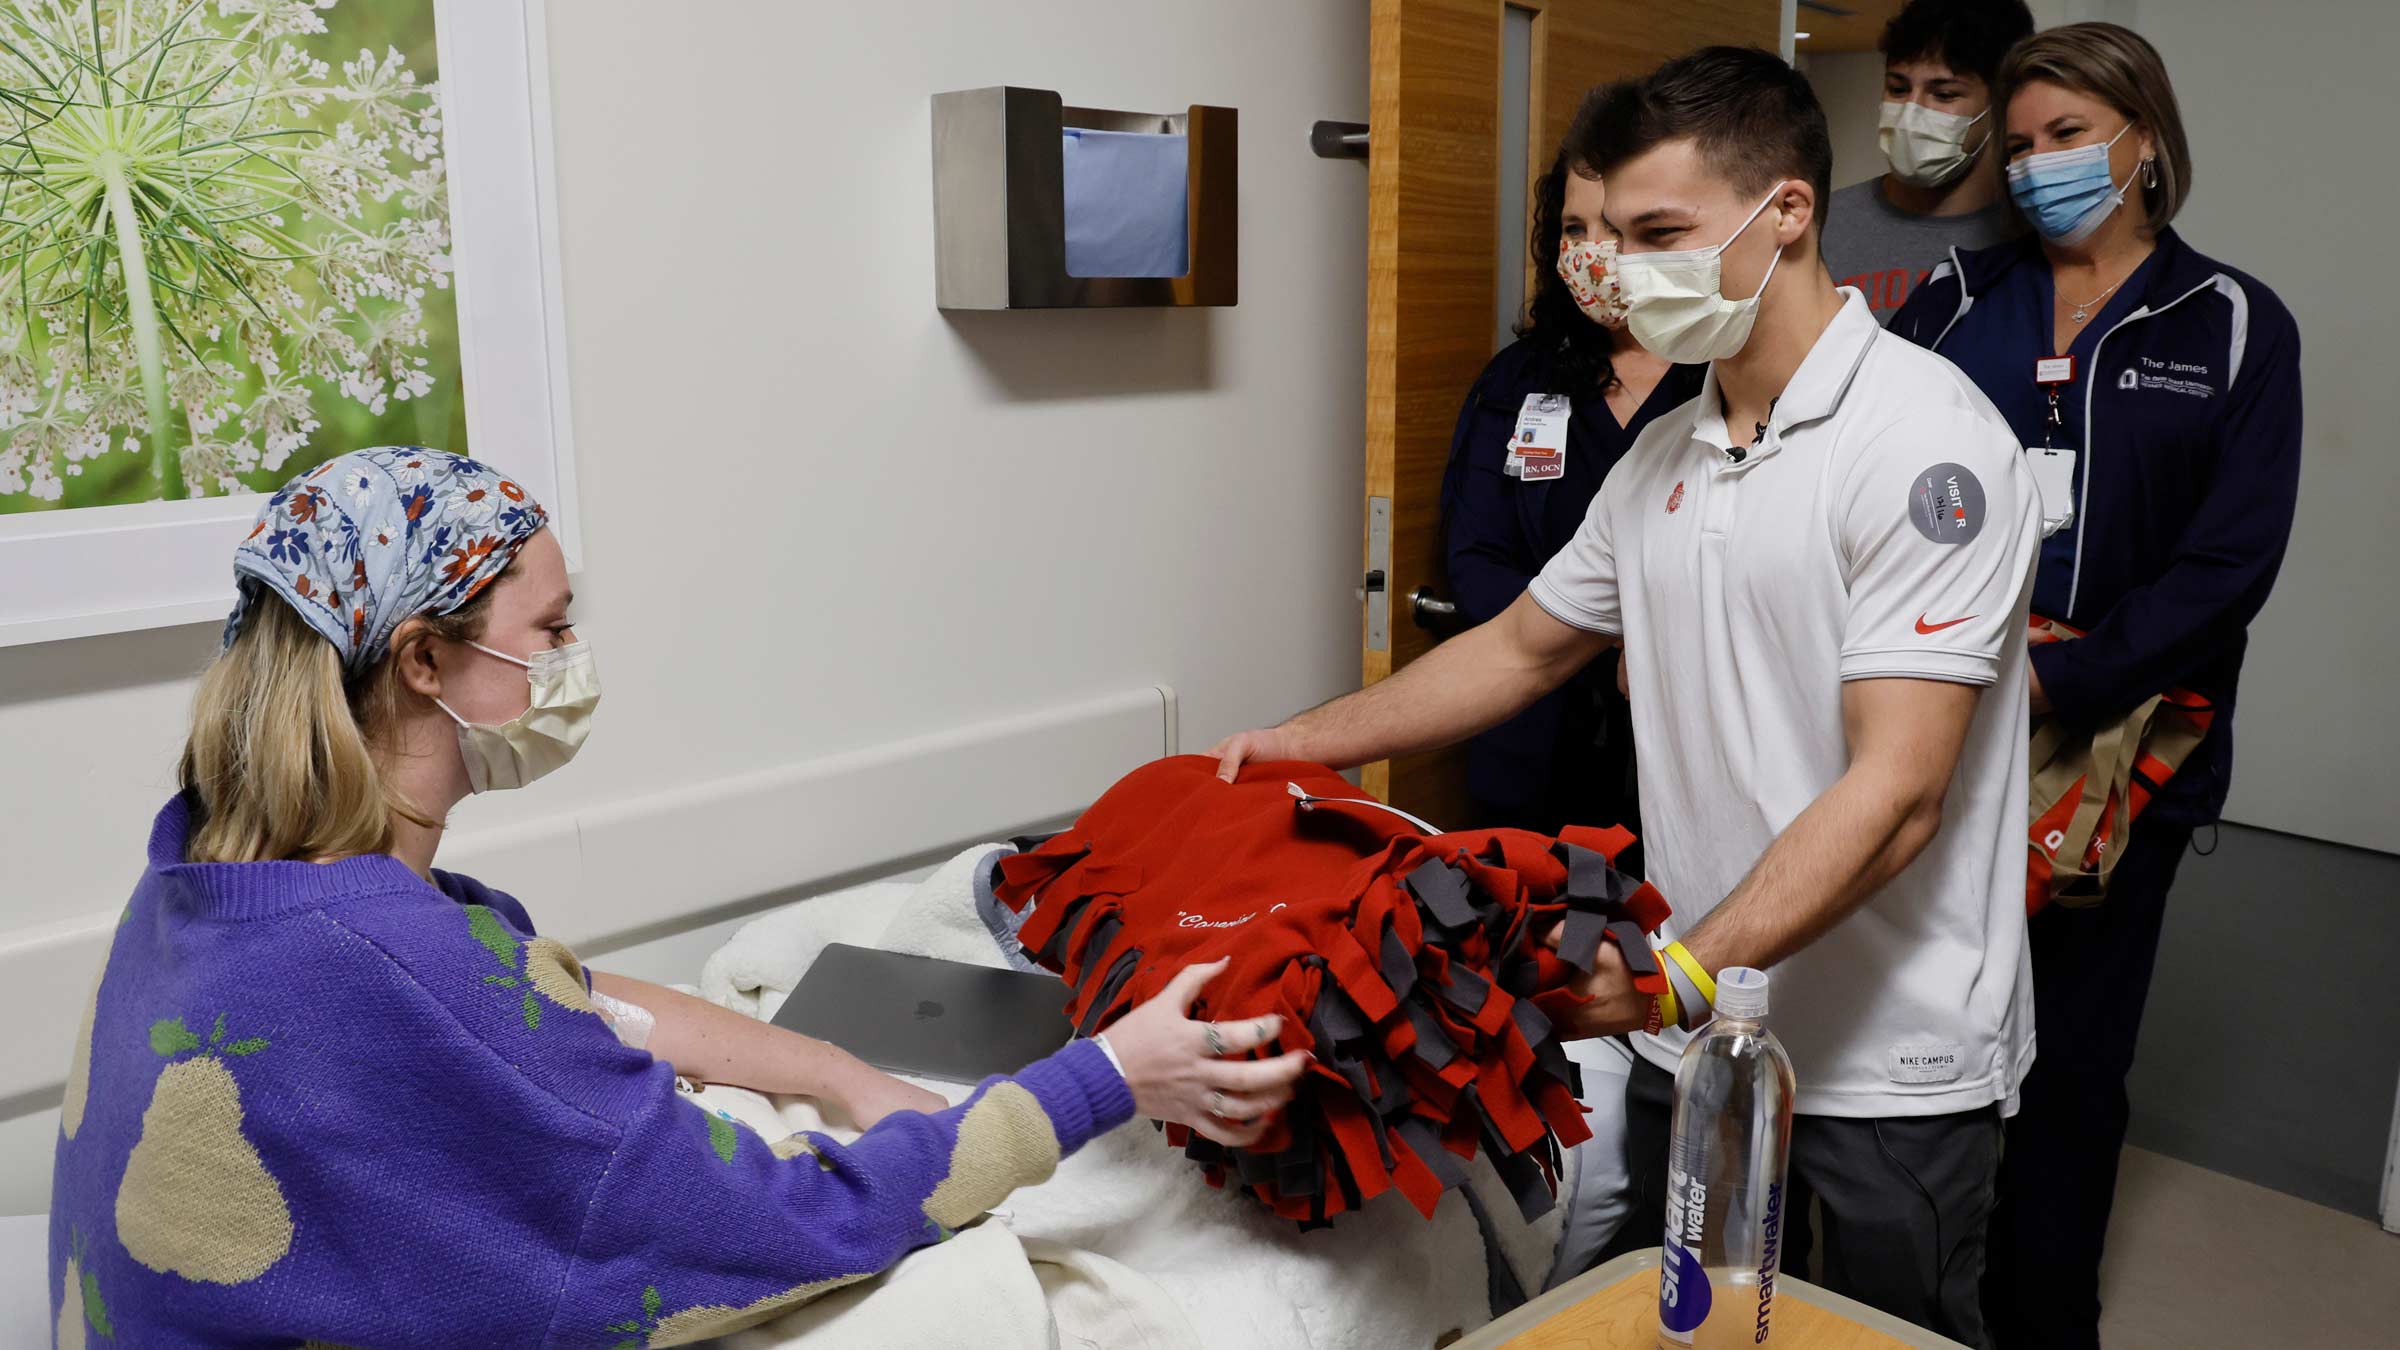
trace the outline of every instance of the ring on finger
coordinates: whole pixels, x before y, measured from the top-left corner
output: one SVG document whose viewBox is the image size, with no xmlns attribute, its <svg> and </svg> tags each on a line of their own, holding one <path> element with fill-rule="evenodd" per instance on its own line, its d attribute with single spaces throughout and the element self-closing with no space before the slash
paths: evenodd
<svg viewBox="0 0 2400 1350">
<path fill-rule="evenodd" d="M 1225 1112 L 1226 1099 L 1223 1093 L 1217 1090 L 1211 1090 L 1208 1097 L 1208 1107 L 1211 1115 L 1223 1119 L 1230 1119 Z"/>
<path fill-rule="evenodd" d="M 1208 1052 L 1212 1057 L 1223 1057 L 1227 1052 L 1227 1047 L 1218 1024 L 1212 1021 L 1203 1024 Z"/>
</svg>

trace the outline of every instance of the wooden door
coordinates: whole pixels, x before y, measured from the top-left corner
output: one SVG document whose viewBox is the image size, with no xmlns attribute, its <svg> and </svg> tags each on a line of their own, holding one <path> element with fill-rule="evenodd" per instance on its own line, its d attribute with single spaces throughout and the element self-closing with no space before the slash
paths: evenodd
<svg viewBox="0 0 2400 1350">
<path fill-rule="evenodd" d="M 1372 684 L 1430 649 L 1435 637 L 1415 620 L 1411 599 L 1422 588 L 1446 595 L 1437 549 L 1439 488 L 1460 403 L 1494 350 L 1502 153 L 1502 46 L 1509 8 L 1532 16 L 1527 92 L 1527 182 L 1509 185 L 1522 194 L 1548 165 L 1583 93 L 1595 83 L 1642 74 L 1673 55 L 1716 42 L 1776 48 L 1781 36 L 1777 0 L 1395 0 L 1372 0 L 1371 47 L 1366 445 L 1367 568 L 1384 572 L 1381 591 L 1367 596 L 1361 677 Z M 1456 749 L 1366 766 L 1367 789 L 1446 828 L 1467 827 L 1461 753 Z M 1526 258 L 1520 239 L 1507 266 Z"/>
</svg>

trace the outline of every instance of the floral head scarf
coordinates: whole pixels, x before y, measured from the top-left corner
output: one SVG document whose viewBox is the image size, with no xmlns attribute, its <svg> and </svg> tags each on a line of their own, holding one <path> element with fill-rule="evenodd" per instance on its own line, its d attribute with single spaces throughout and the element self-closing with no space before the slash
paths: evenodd
<svg viewBox="0 0 2400 1350">
<path fill-rule="evenodd" d="M 449 613 L 465 605 L 504 571 L 528 538 L 548 524 L 548 514 L 523 488 L 491 466 L 450 453 L 417 447 L 381 447 L 340 455 L 287 484 L 271 497 L 233 559 L 241 594 L 223 632 L 228 648 L 265 591 L 279 595 L 336 647 L 348 676 L 370 668 L 384 655 L 392 632 L 410 616 Z"/>
</svg>

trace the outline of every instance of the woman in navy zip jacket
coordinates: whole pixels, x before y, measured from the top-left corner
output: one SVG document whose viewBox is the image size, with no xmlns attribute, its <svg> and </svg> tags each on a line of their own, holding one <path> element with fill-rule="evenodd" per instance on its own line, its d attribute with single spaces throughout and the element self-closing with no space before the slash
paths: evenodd
<svg viewBox="0 0 2400 1350">
<path fill-rule="evenodd" d="M 2036 227 L 2028 240 L 1956 257 L 1938 268 L 1895 318 L 1893 331 L 1943 354 L 1973 378 L 2044 467 L 2045 529 L 2032 609 L 2088 635 L 2032 649 L 2034 709 L 2082 725 L 2107 724 L 2173 686 L 2211 697 L 2219 709 L 2208 736 L 2135 824 L 2104 901 L 2091 909 L 2046 908 L 2030 920 L 2039 1052 L 2007 1134 L 1985 1279 L 1985 1313 L 1999 1346 L 2097 1347 L 2099 1266 L 2128 1110 L 2125 1085 L 2157 950 L 2166 895 L 2194 828 L 2215 821 L 2229 783 L 2236 690 L 2249 624 L 2268 596 L 2286 548 L 2298 485 L 2301 435 L 2300 340 L 2292 316 L 2259 281 L 2196 252 L 2166 225 L 2188 193 L 2192 164 L 2171 87 L 2155 49 L 2115 24 L 2077 24 L 2039 34 L 2011 50 L 2000 75 L 2012 197 Z"/>
<path fill-rule="evenodd" d="M 1602 219 L 1604 186 L 1587 168 L 1569 162 L 1564 151 L 1536 185 L 1531 248 L 1538 286 L 1517 340 L 1493 358 L 1466 397 L 1458 418 L 1442 490 L 1443 546 L 1449 583 L 1464 624 L 1481 624 L 1503 611 L 1580 526 L 1603 479 L 1650 420 L 1697 395 L 1705 367 L 1669 365 L 1639 348 L 1626 332 L 1615 277 L 1615 243 Z M 1565 823 L 1622 824 L 1638 832 L 1629 717 L 1616 685 L 1613 651 L 1515 718 L 1472 739 L 1467 750 L 1468 787 L 1480 825 L 1512 825 L 1553 833 Z M 1530 399 L 1563 397 L 1566 409 L 1561 462 L 1533 461 L 1530 471 L 1511 459 Z M 1579 124 L 1595 105 L 1596 89 L 1576 115 Z"/>
</svg>

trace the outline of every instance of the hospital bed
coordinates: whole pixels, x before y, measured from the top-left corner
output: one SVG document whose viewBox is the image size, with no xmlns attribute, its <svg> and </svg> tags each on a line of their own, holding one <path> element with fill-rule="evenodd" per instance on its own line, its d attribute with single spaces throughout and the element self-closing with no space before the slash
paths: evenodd
<svg viewBox="0 0 2400 1350">
<path fill-rule="evenodd" d="M 1064 1163 L 1052 1181 L 1018 1192 L 971 1235 L 916 1252 L 892 1272 L 726 1341 L 741 1347 L 904 1344 L 971 1315 L 977 1343 L 1340 1350 L 1432 1345 L 1490 1320 L 1487 1238 L 1461 1195 L 1447 1195 L 1429 1222 L 1393 1193 L 1310 1233 L 1271 1216 L 1246 1194 L 1209 1188 L 1197 1168 L 1138 1121 L 1104 1137 Z M 810 899 L 754 920 L 708 959 L 695 993 L 752 1015 L 769 1018 L 826 943 L 839 942 L 997 966 L 1004 957 L 974 902 L 974 879 L 1001 845 L 966 849 L 921 882 L 868 884 Z M 1478 1163 L 1470 1175 L 1491 1221 L 1493 1254 L 1526 1290 L 1540 1289 L 1560 1230 L 1559 1212 L 1525 1224 L 1489 1165 Z M 773 1101 L 739 1089 L 707 1088 L 689 1100 L 772 1137 L 797 1128 L 842 1128 L 804 1100 Z M 913 1080 L 956 1101 L 969 1089 L 933 1080 Z"/>
</svg>

